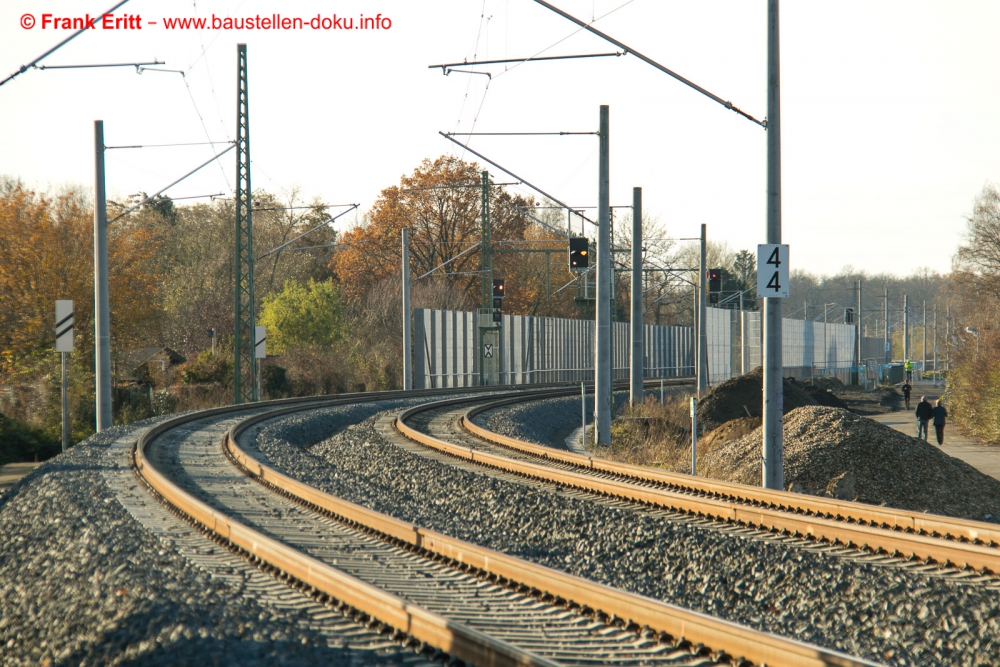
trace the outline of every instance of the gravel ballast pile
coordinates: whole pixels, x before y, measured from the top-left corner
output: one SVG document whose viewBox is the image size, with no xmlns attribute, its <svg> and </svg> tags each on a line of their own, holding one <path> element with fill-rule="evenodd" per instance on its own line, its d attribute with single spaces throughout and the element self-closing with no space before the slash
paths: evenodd
<svg viewBox="0 0 1000 667">
<path fill-rule="evenodd" d="M 641 511 L 625 509 L 442 464 L 398 448 L 377 431 L 374 418 L 353 426 L 349 414 L 358 415 L 358 407 L 291 416 L 268 426 L 257 436 L 258 455 L 287 473 L 336 496 L 425 527 L 597 581 L 808 642 L 820 644 L 890 665 L 986 665 L 1000 652 L 1000 615 L 995 592 L 980 586 L 963 586 L 945 579 L 820 554 L 779 543 L 733 536 Z"/>
<path fill-rule="evenodd" d="M 872 420 L 841 409 L 817 406 L 799 408 L 786 415 L 784 423 L 784 472 L 786 485 L 796 490 L 819 495 L 827 494 L 873 504 L 884 504 L 897 508 L 981 520 L 989 514 L 1000 515 L 1000 482 L 958 459 L 948 456 L 934 445 L 904 434 Z M 760 449 L 761 433 L 759 428 L 750 434 L 727 443 L 707 456 L 703 473 L 709 477 L 759 486 L 761 463 Z"/>
<path fill-rule="evenodd" d="M 762 410 L 762 385 L 763 381 L 762 368 L 758 367 L 747 374 L 735 377 L 712 388 L 706 396 L 699 401 L 697 412 L 699 422 L 708 430 L 714 429 L 728 421 L 744 417 L 760 417 Z M 815 400 L 806 393 L 801 384 L 787 378 L 784 381 L 784 410 L 785 414 L 798 407 L 818 404 Z"/>
<path fill-rule="evenodd" d="M 287 664 L 362 665 L 374 658 L 397 664 L 415 656 L 400 649 L 397 656 L 330 647 L 328 638 L 307 627 L 309 619 L 292 604 L 279 609 L 247 597 L 241 562 L 222 550 L 222 557 L 236 561 L 224 578 L 214 578 L 148 531 L 124 509 L 106 480 L 111 471 L 134 484 L 129 470 L 108 471 L 115 463 L 105 456 L 110 444 L 132 429 L 115 426 L 42 466 L 0 498 L 0 664 L 7 666 L 36 665 L 262 665 Z M 208 554 L 220 547 L 204 539 Z M 249 577 L 267 577 L 249 566 Z M 352 625 L 354 634 L 365 633 L 361 626 Z M 285 598 L 301 595 L 287 588 Z M 174 520 L 164 509 L 162 521 Z M 178 521 L 183 531 L 193 530 Z"/>
</svg>

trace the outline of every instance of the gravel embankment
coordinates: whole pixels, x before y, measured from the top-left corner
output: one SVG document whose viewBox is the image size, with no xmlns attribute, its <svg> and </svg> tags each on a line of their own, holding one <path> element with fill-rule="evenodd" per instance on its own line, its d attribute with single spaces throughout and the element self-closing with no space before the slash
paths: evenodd
<svg viewBox="0 0 1000 667">
<path fill-rule="evenodd" d="M 784 477 L 789 488 L 816 495 L 830 495 L 871 504 L 884 504 L 896 508 L 980 520 L 1000 515 L 1000 482 L 959 459 L 949 456 L 932 444 L 904 434 L 868 418 L 855 415 L 843 409 L 808 405 L 786 414 L 784 424 Z M 717 479 L 759 485 L 761 431 L 759 427 L 747 435 L 730 441 L 707 454 L 703 466 L 703 474 Z"/>
<path fill-rule="evenodd" d="M 558 569 L 759 628 L 892 665 L 991 665 L 1000 650 L 1000 606 L 996 602 L 996 590 L 815 553 L 777 543 L 738 537 L 677 522 L 642 511 L 623 510 L 447 466 L 407 452 L 384 439 L 374 428 L 374 419 L 351 425 L 370 405 L 293 416 L 264 428 L 256 441 L 264 457 L 284 471 L 337 496 L 423 526 Z"/>
<path fill-rule="evenodd" d="M 535 443 L 565 449 L 565 438 L 575 429 L 579 428 L 582 421 L 580 395 L 571 397 L 545 400 L 506 406 L 480 413 L 474 417 L 475 422 L 497 433 Z M 628 391 L 614 393 L 616 415 L 624 410 L 628 402 Z M 690 386 L 667 386 L 664 393 L 668 397 L 676 393 L 690 392 Z M 588 395 L 586 399 L 588 425 L 593 425 L 593 395 Z M 647 390 L 646 395 L 660 396 L 658 390 Z"/>
<path fill-rule="evenodd" d="M 403 658 L 355 651 L 329 646 L 329 639 L 307 627 L 307 619 L 293 608 L 277 608 L 261 604 L 245 594 L 238 564 L 225 579 L 214 578 L 153 535 L 125 510 L 106 480 L 105 469 L 115 463 L 105 456 L 111 443 L 139 425 L 112 428 L 48 462 L 0 497 L 0 664 L 7 666 L 34 665 L 166 665 L 189 664 L 242 665 L 303 664 L 362 664 L 373 658 L 397 664 Z"/>
</svg>

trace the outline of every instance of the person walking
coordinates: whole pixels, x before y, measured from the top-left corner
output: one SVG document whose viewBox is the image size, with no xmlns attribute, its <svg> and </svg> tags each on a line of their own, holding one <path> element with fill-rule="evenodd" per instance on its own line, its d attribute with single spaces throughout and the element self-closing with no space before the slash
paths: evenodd
<svg viewBox="0 0 1000 667">
<path fill-rule="evenodd" d="M 913 366 L 912 362 L 907 358 L 904 363 L 904 367 L 906 378 L 906 382 L 908 383 L 912 382 L 912 374 Z"/>
<path fill-rule="evenodd" d="M 947 416 L 947 412 L 942 401 L 938 399 L 932 411 L 933 419 L 933 423 L 935 427 L 937 442 L 939 446 L 943 446 L 944 432 Z"/>
<path fill-rule="evenodd" d="M 931 405 L 924 396 L 920 396 L 920 401 L 917 406 L 915 412 L 918 422 L 918 432 L 916 437 L 927 441 L 928 433 L 928 422 L 933 416 L 933 409 Z"/>
<path fill-rule="evenodd" d="M 905 407 L 907 410 L 910 409 L 910 399 L 911 395 L 912 387 L 909 382 L 905 382 L 901 387 L 905 402 Z"/>
</svg>

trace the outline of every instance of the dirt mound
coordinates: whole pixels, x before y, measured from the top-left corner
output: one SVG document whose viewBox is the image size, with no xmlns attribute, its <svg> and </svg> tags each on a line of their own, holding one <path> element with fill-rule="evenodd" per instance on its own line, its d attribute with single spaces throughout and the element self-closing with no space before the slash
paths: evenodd
<svg viewBox="0 0 1000 667">
<path fill-rule="evenodd" d="M 821 389 L 830 390 L 835 392 L 845 389 L 845 385 L 840 380 L 835 377 L 822 377 L 820 378 L 816 378 L 807 381 L 807 385 L 811 384 L 813 386 Z"/>
<path fill-rule="evenodd" d="M 841 409 L 821 406 L 810 406 L 797 409 L 786 415 L 784 427 L 784 474 L 786 486 L 790 489 L 816 495 L 827 495 L 873 504 L 884 504 L 896 508 L 981 520 L 988 514 L 1000 515 L 1000 481 L 986 475 L 962 461 L 948 456 L 933 445 L 901 433 L 887 426 Z M 729 442 L 706 454 L 698 471 L 709 477 L 759 486 L 761 473 L 761 431 L 758 427 L 753 433 Z"/>
<path fill-rule="evenodd" d="M 818 405 L 847 409 L 848 405 L 834 394 L 830 389 L 825 389 L 817 386 L 807 385 L 804 388 L 805 393 L 809 395 Z"/>
<path fill-rule="evenodd" d="M 760 418 L 762 410 L 762 368 L 758 367 L 747 374 L 730 379 L 716 386 L 698 403 L 698 421 L 707 429 L 714 429 L 731 420 L 745 417 Z M 805 392 L 802 385 L 786 378 L 784 382 L 784 410 L 786 414 L 796 408 L 809 405 L 817 405 L 816 401 Z"/>
<path fill-rule="evenodd" d="M 699 439 L 698 445 L 700 449 L 708 450 L 719 446 L 730 441 L 747 435 L 761 426 L 761 418 L 757 417 L 745 417 L 728 421 L 710 432 L 706 435 Z"/>
</svg>

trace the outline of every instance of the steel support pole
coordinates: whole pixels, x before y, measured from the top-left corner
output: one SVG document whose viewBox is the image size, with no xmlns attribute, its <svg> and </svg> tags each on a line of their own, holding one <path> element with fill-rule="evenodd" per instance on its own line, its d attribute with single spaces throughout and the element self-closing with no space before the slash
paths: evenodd
<svg viewBox="0 0 1000 667">
<path fill-rule="evenodd" d="M 857 368 L 857 384 L 863 384 L 861 367 L 863 364 L 863 329 L 862 325 L 863 317 L 863 282 L 860 278 L 857 283 L 857 301 L 858 311 L 856 319 L 856 340 L 855 365 Z"/>
<path fill-rule="evenodd" d="M 697 441 L 698 437 L 697 422 L 697 403 L 695 398 L 690 398 L 690 405 L 691 429 L 692 432 L 691 441 L 691 472 L 692 476 L 697 476 Z"/>
<path fill-rule="evenodd" d="M 706 328 L 707 310 L 706 288 L 707 258 L 707 224 L 701 224 L 700 237 L 699 276 L 697 283 L 696 296 L 698 325 L 697 330 L 698 337 L 697 348 L 697 397 L 699 401 L 707 392 L 708 387 L 707 366 L 707 332 Z"/>
<path fill-rule="evenodd" d="M 922 304 L 922 326 L 923 332 L 922 336 L 923 340 L 922 349 L 921 378 L 922 380 L 923 378 L 927 363 L 927 321 L 926 300 L 924 300 Z"/>
<path fill-rule="evenodd" d="M 783 489 L 783 371 L 782 348 L 782 299 L 769 297 L 764 299 L 763 399 L 762 414 L 762 487 L 770 489 Z M 767 244 L 781 244 L 781 193 L 779 23 L 779 0 L 768 0 L 767 35 L 768 58 L 767 97 Z"/>
<path fill-rule="evenodd" d="M 631 343 L 630 366 L 630 402 L 633 406 L 643 402 L 644 346 L 644 335 L 642 301 L 642 189 L 636 186 L 633 191 L 632 251 L 631 288 L 630 339 Z"/>
<path fill-rule="evenodd" d="M 744 310 L 744 301 L 743 290 L 740 293 L 740 338 L 741 352 L 740 356 L 741 360 L 741 375 L 745 375 L 747 372 L 747 349 L 748 349 L 746 341 L 746 314 Z"/>
<path fill-rule="evenodd" d="M 596 333 L 595 374 L 595 427 L 596 443 L 603 445 L 611 445 L 612 388 L 611 367 L 611 303 L 612 271 L 610 233 L 609 164 L 609 107 L 601 104 L 599 126 L 599 174 L 598 217 L 599 225 L 597 257 Z"/>
<path fill-rule="evenodd" d="M 888 288 L 884 288 L 883 334 L 885 355 L 884 363 L 887 364 L 891 362 L 891 350 L 889 328 Z"/>
<path fill-rule="evenodd" d="M 410 288 L 410 268 L 408 242 L 408 228 L 402 228 L 402 263 L 401 270 L 402 292 L 403 354 L 403 390 L 413 390 L 412 365 L 411 323 Z"/>
<path fill-rule="evenodd" d="M 95 198 L 94 221 L 94 284 L 95 306 L 95 373 L 96 389 L 95 394 L 97 431 L 100 432 L 112 426 L 112 403 L 110 341 L 108 274 L 107 217 L 106 202 L 103 126 L 103 120 L 96 120 L 94 124 L 95 134 Z"/>
<path fill-rule="evenodd" d="M 950 305 L 946 306 L 945 321 L 945 350 L 943 363 L 945 374 L 946 372 L 945 384 L 947 381 L 947 375 L 950 371 L 952 339 L 951 332 L 951 322 Z"/>
<path fill-rule="evenodd" d="M 908 306 L 908 295 L 904 295 L 903 300 L 903 359 L 905 361 L 910 359 L 910 330 Z"/>
<path fill-rule="evenodd" d="M 68 447 L 69 431 L 68 394 L 67 387 L 67 352 L 61 352 L 61 397 L 62 419 L 62 452 L 66 451 Z"/>
<path fill-rule="evenodd" d="M 253 230 L 252 220 L 253 216 L 250 151 L 248 76 L 247 48 L 245 44 L 237 44 L 237 96 L 236 159 L 234 295 L 235 299 L 234 344 L 234 403 L 241 404 L 258 401 L 259 397 L 255 356 L 255 333 L 256 329 L 255 312 Z"/>
<path fill-rule="evenodd" d="M 933 354 L 934 386 L 938 387 L 938 363 L 937 348 L 938 334 L 937 311 L 937 305 L 936 302 L 933 306 L 933 328 L 934 332 L 933 347 Z"/>
</svg>

